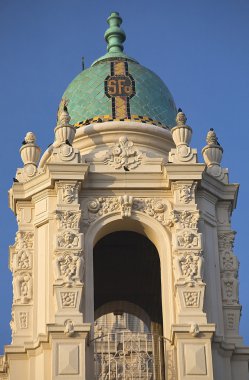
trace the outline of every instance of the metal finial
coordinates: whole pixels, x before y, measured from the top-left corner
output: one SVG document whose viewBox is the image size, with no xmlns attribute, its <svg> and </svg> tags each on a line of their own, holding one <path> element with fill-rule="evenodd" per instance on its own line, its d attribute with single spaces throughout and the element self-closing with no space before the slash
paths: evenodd
<svg viewBox="0 0 249 380">
<path fill-rule="evenodd" d="M 120 17 L 118 12 L 112 12 L 107 21 L 109 25 L 109 27 L 106 31 L 104 36 L 107 43 L 107 48 L 108 52 L 122 52 L 124 48 L 123 45 L 124 40 L 125 41 L 126 37 L 125 32 L 119 27 L 122 23 L 122 18 Z"/>
</svg>

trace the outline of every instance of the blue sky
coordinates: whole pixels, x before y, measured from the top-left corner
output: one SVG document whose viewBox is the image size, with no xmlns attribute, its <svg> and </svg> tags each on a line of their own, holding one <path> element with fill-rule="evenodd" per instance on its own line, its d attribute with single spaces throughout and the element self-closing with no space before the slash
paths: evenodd
<svg viewBox="0 0 249 380">
<path fill-rule="evenodd" d="M 104 54 L 106 47 L 103 35 L 107 27 L 106 19 L 111 11 L 119 11 L 123 19 L 123 27 L 127 36 L 125 51 L 145 66 L 156 72 L 165 82 L 173 94 L 176 104 L 184 110 L 194 133 L 191 146 L 198 148 L 200 162 L 202 158 L 200 152 L 205 143 L 205 136 L 210 127 L 214 128 L 224 149 L 223 166 L 229 168 L 230 181 L 241 184 L 237 208 L 234 213 L 232 227 L 237 230 L 235 250 L 240 262 L 240 300 L 243 306 L 241 324 L 241 333 L 249 345 L 249 296 L 248 269 L 249 265 L 248 244 L 248 190 L 249 186 L 248 165 L 249 128 L 248 123 L 249 85 L 249 22 L 249 0 L 156 0 L 152 1 L 144 0 L 66 0 L 0 0 L 0 44 L 1 48 L 0 67 L 1 143 L 0 157 L 1 173 L 0 203 L 2 214 L 0 221 L 0 244 L 1 322 L 0 349 L 11 340 L 9 326 L 12 297 L 11 273 L 8 269 L 8 246 L 14 243 L 14 235 L 17 228 L 14 215 L 8 208 L 7 192 L 10 187 L 17 168 L 22 166 L 19 153 L 21 143 L 27 131 L 33 130 L 43 151 L 52 142 L 58 104 L 66 87 L 81 70 L 81 57 L 85 56 L 85 63 L 87 67 L 97 58 Z"/>
</svg>

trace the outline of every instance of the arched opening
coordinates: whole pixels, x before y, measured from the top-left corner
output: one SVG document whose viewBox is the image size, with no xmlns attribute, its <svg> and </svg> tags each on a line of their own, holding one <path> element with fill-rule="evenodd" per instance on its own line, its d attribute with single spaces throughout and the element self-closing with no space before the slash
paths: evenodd
<svg viewBox="0 0 249 380">
<path fill-rule="evenodd" d="M 150 316 L 151 322 L 160 325 L 162 324 L 161 291 L 160 264 L 159 256 L 156 248 L 152 242 L 145 236 L 131 231 L 119 231 L 108 234 L 97 242 L 94 248 L 94 306 L 95 310 L 108 303 L 112 302 L 115 309 L 115 300 L 117 303 L 117 307 L 126 307 L 128 302 L 135 304 L 144 310 Z M 112 312 L 125 312 L 128 310 L 114 310 Z M 122 304 L 118 303 L 120 301 L 127 301 Z"/>
<path fill-rule="evenodd" d="M 154 379 L 164 379 L 162 361 L 164 346 L 164 342 L 162 338 L 161 273 L 160 266 L 160 259 L 155 245 L 145 236 L 139 233 L 131 231 L 115 231 L 101 238 L 95 245 L 93 255 L 94 279 L 95 338 L 95 369 L 96 379 L 127 378 Z"/>
</svg>

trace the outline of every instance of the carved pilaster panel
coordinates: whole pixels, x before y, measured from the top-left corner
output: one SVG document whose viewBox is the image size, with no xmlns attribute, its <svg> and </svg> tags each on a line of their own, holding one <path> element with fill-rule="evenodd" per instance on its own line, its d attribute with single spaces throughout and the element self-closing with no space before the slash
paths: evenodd
<svg viewBox="0 0 249 380">
<path fill-rule="evenodd" d="M 78 195 L 80 187 L 80 184 L 77 182 L 69 182 L 71 181 L 65 182 L 61 181 L 56 183 L 56 187 L 58 198 L 58 205 L 65 206 L 79 205 L 78 204 Z"/>
<path fill-rule="evenodd" d="M 188 206 L 187 208 L 195 205 L 195 196 L 196 182 L 181 181 L 177 181 L 177 182 L 172 183 L 173 194 L 174 198 L 174 202 L 175 206 Z"/>
<path fill-rule="evenodd" d="M 75 283 L 83 283 L 84 267 L 84 257 L 81 251 L 75 251 L 73 252 L 66 250 L 64 252 L 60 252 L 55 255 L 53 264 L 54 266 L 54 271 L 55 279 L 57 284 L 68 284 L 72 285 Z"/>
<path fill-rule="evenodd" d="M 223 231 L 219 231 L 218 236 L 219 253 L 220 261 L 220 268 L 222 296 L 223 309 L 223 313 L 225 333 L 225 337 L 235 337 L 239 338 L 239 324 L 241 307 L 239 303 L 239 288 L 238 275 L 239 263 L 237 258 L 234 254 L 233 251 L 235 232 L 230 230 Z"/>
</svg>

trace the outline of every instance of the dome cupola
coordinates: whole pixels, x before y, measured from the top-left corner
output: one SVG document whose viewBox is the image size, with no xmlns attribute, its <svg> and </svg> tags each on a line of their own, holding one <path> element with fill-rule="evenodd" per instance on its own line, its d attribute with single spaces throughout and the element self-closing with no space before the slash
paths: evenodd
<svg viewBox="0 0 249 380">
<path fill-rule="evenodd" d="M 122 19 L 117 12 L 112 12 L 107 21 L 110 26 L 105 33 L 105 38 L 107 42 L 107 53 L 93 63 L 91 67 L 84 70 L 72 81 L 64 93 L 62 99 L 59 109 L 62 109 L 66 105 L 70 114 L 72 123 L 77 127 L 88 125 L 93 122 L 118 121 L 135 121 L 152 124 L 168 128 L 174 126 L 176 114 L 176 107 L 172 96 L 166 85 L 155 73 L 141 65 L 134 59 L 126 55 L 123 51 L 123 43 L 126 38 L 125 32 L 121 28 Z"/>
</svg>

